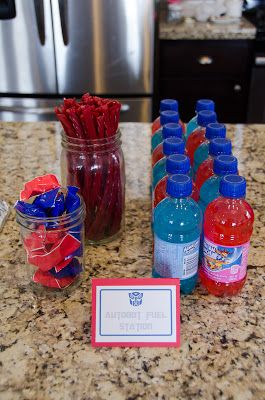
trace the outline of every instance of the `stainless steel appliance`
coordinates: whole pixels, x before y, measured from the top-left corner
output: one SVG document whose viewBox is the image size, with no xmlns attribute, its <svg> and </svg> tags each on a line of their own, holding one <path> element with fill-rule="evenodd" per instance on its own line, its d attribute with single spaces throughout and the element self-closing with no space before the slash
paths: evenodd
<svg viewBox="0 0 265 400">
<path fill-rule="evenodd" d="M 17 0 L 0 0 L 0 120 L 45 120 L 54 118 L 53 107 L 65 96 L 79 96 L 86 92 L 98 95 L 118 98 L 122 103 L 122 120 L 131 121 L 147 121 L 151 119 L 153 84 L 154 32 L 155 0 Z"/>
</svg>

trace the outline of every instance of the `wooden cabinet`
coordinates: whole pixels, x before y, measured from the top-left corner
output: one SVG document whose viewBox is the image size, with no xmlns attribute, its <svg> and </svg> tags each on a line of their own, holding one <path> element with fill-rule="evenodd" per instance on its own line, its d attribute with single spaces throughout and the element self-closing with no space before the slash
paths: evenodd
<svg viewBox="0 0 265 400">
<path fill-rule="evenodd" d="M 180 113 L 183 120 L 188 121 L 194 114 L 194 108 L 196 100 L 200 98 L 210 98 L 215 100 L 218 119 L 221 122 L 242 123 L 246 122 L 248 98 L 250 79 L 250 75 L 252 59 L 252 40 L 161 40 L 159 49 L 157 78 L 155 88 L 155 115 L 158 111 L 159 100 L 163 98 L 175 98 L 179 100 L 180 106 Z"/>
</svg>

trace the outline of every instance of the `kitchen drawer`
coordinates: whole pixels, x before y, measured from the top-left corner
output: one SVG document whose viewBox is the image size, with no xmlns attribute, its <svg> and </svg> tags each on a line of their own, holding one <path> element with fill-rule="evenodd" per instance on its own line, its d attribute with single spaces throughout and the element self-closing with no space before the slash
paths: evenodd
<svg viewBox="0 0 265 400">
<path fill-rule="evenodd" d="M 204 41 L 192 40 L 182 40 L 178 41 L 170 40 L 160 40 L 160 77 L 179 77 L 192 75 L 192 77 L 211 76 L 216 76 L 220 75 L 230 77 L 239 77 L 247 74 L 250 66 L 252 55 L 252 41 L 248 40 L 208 40 Z"/>
<path fill-rule="evenodd" d="M 220 79 L 181 79 L 165 78 L 160 80 L 160 86 L 159 88 L 160 98 L 174 98 L 178 99 L 180 106 L 180 113 L 181 117 L 184 121 L 188 121 L 195 113 L 194 109 L 197 98 L 211 98 L 215 100 L 218 119 L 219 122 L 242 123 L 246 121 L 248 90 L 248 86 L 245 81 L 230 79 L 218 80 Z"/>
</svg>

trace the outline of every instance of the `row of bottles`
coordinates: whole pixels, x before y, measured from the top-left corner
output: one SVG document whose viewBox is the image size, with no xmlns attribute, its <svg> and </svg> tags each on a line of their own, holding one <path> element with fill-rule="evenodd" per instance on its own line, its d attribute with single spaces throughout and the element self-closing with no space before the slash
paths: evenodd
<svg viewBox="0 0 265 400">
<path fill-rule="evenodd" d="M 161 100 L 160 115 L 153 123 L 151 144 L 152 154 L 152 225 L 154 237 L 153 277 L 179 277 L 182 294 L 189 294 L 194 290 L 199 276 L 201 282 L 211 294 L 219 296 L 238 294 L 245 282 L 247 273 L 247 260 L 250 238 L 253 230 L 254 214 L 252 208 L 245 200 L 246 188 L 246 179 L 238 174 L 238 163 L 232 152 L 232 143 L 226 136 L 226 126 L 217 122 L 214 101 L 206 99 L 198 100 L 196 104 L 196 114 L 186 126 L 179 117 L 177 101 L 172 99 Z"/>
</svg>

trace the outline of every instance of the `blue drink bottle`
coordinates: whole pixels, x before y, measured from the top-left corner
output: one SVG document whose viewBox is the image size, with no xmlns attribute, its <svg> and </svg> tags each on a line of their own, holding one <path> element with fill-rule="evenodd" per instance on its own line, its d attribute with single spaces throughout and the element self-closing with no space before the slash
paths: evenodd
<svg viewBox="0 0 265 400">
<path fill-rule="evenodd" d="M 179 120 L 179 116 L 178 112 L 170 110 L 166 111 L 161 112 L 160 116 L 161 126 L 152 136 L 151 141 L 151 152 L 153 152 L 156 147 L 163 141 L 163 127 L 168 124 L 171 123 L 178 124 Z M 179 126 L 180 131 L 181 129 L 181 135 L 182 133 L 182 129 L 180 125 Z"/>
<path fill-rule="evenodd" d="M 200 145 L 196 150 L 194 154 L 193 174 L 194 178 L 198 169 L 201 163 L 208 158 L 209 152 L 209 144 L 210 140 L 212 140 L 216 138 L 225 138 L 226 136 L 226 129 L 225 125 L 218 123 L 210 123 L 206 128 L 205 136 L 206 140 L 202 143 Z"/>
<path fill-rule="evenodd" d="M 195 287 L 197 281 L 199 249 L 202 220 L 202 215 L 198 204 L 190 197 L 192 190 L 192 179 L 187 175 L 173 175 L 168 178 L 166 190 L 168 197 L 161 201 L 154 210 L 154 263 L 152 273 L 152 277 L 157 278 L 161 277 L 168 278 L 180 278 L 180 285 L 181 293 L 188 294 L 192 292 Z"/>
<path fill-rule="evenodd" d="M 201 187 L 200 192 L 199 207 L 200 205 L 203 215 L 208 204 L 220 196 L 219 192 L 219 188 L 220 182 L 222 177 L 231 174 L 238 174 L 238 163 L 236 157 L 229 155 L 219 155 L 214 159 L 213 166 L 214 175 L 205 181 Z"/>
<path fill-rule="evenodd" d="M 153 190 L 158 182 L 165 176 L 166 172 L 166 157 L 173 154 L 184 154 L 185 150 L 185 142 L 181 139 L 177 137 L 170 137 L 163 141 L 163 151 L 164 157 L 159 160 L 154 166 L 152 170 L 152 186 Z"/>
<path fill-rule="evenodd" d="M 188 123 L 186 129 L 186 136 L 185 134 L 186 140 L 192 132 L 196 129 L 198 128 L 197 117 L 197 113 L 200 111 L 206 110 L 215 111 L 215 105 L 214 101 L 207 99 L 201 99 L 196 102 L 196 107 L 195 112 L 196 110 L 196 114 Z"/>
</svg>

